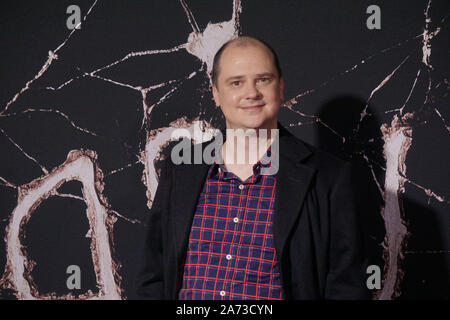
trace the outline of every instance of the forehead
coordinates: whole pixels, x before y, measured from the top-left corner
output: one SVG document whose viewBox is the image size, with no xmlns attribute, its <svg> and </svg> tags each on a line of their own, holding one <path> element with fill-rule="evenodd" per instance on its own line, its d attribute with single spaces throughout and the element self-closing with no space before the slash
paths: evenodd
<svg viewBox="0 0 450 320">
<path fill-rule="evenodd" d="M 221 56 L 219 64 L 220 66 L 220 74 L 233 73 L 237 71 L 243 72 L 253 70 L 259 72 L 272 72 L 276 69 L 274 63 L 274 59 L 270 51 L 264 46 L 259 44 L 253 45 L 254 44 L 244 46 L 232 45 L 226 48 Z"/>
</svg>

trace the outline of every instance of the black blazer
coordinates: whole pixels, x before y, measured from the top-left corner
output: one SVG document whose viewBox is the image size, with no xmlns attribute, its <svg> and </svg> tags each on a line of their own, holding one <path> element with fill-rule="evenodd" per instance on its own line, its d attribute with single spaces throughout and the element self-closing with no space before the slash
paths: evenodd
<svg viewBox="0 0 450 320">
<path fill-rule="evenodd" d="M 349 164 L 317 149 L 295 137 L 278 123 L 279 129 L 279 169 L 276 175 L 277 179 L 273 232 L 285 299 L 369 299 L 366 283 L 366 267 L 365 246 L 358 220 L 360 213 L 357 209 Z M 210 165 L 206 164 L 184 164 L 176 165 L 167 159 L 161 171 L 159 183 L 147 222 L 146 236 L 142 251 L 142 257 L 136 283 L 136 291 L 138 299 L 176 299 L 182 282 L 183 267 L 193 215 Z"/>
</svg>

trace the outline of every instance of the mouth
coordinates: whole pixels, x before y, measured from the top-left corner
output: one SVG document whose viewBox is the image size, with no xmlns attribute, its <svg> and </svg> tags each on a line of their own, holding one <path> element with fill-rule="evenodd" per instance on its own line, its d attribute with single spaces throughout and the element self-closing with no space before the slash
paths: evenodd
<svg viewBox="0 0 450 320">
<path fill-rule="evenodd" d="M 261 105 L 256 105 L 250 106 L 242 107 L 240 108 L 246 111 L 258 110 L 262 108 L 263 106 L 264 108 L 264 104 L 259 104 Z"/>
</svg>

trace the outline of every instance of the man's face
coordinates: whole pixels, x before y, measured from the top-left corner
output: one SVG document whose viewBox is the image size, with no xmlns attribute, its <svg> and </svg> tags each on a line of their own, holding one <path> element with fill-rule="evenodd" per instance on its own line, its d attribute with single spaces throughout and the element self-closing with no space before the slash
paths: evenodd
<svg viewBox="0 0 450 320">
<path fill-rule="evenodd" d="M 238 47 L 232 45 L 225 49 L 220 59 L 219 73 L 216 86 L 213 86 L 213 94 L 216 105 L 220 107 L 226 119 L 227 128 L 235 129 L 240 128 L 247 129 L 251 128 L 255 129 L 259 129 L 263 128 L 268 129 L 277 127 L 277 117 L 281 102 L 283 98 L 283 92 L 284 86 L 282 78 L 279 77 L 271 55 L 265 47 L 261 46 L 256 46 Z"/>
</svg>

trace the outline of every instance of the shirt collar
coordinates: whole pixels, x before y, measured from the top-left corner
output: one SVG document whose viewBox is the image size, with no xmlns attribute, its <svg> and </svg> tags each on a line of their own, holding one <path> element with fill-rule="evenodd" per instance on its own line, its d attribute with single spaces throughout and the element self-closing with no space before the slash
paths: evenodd
<svg viewBox="0 0 450 320">
<path fill-rule="evenodd" d="M 212 163 L 207 176 L 209 178 L 217 176 L 220 173 L 224 179 L 233 179 L 234 174 L 226 170 L 224 164 L 219 162 L 219 160 L 222 155 L 220 151 L 216 158 L 215 149 L 213 149 L 211 154 L 214 159 L 213 163 Z M 261 173 L 261 167 L 271 167 L 271 146 L 269 146 L 263 156 L 253 166 L 253 175 L 257 178 Z"/>
</svg>

